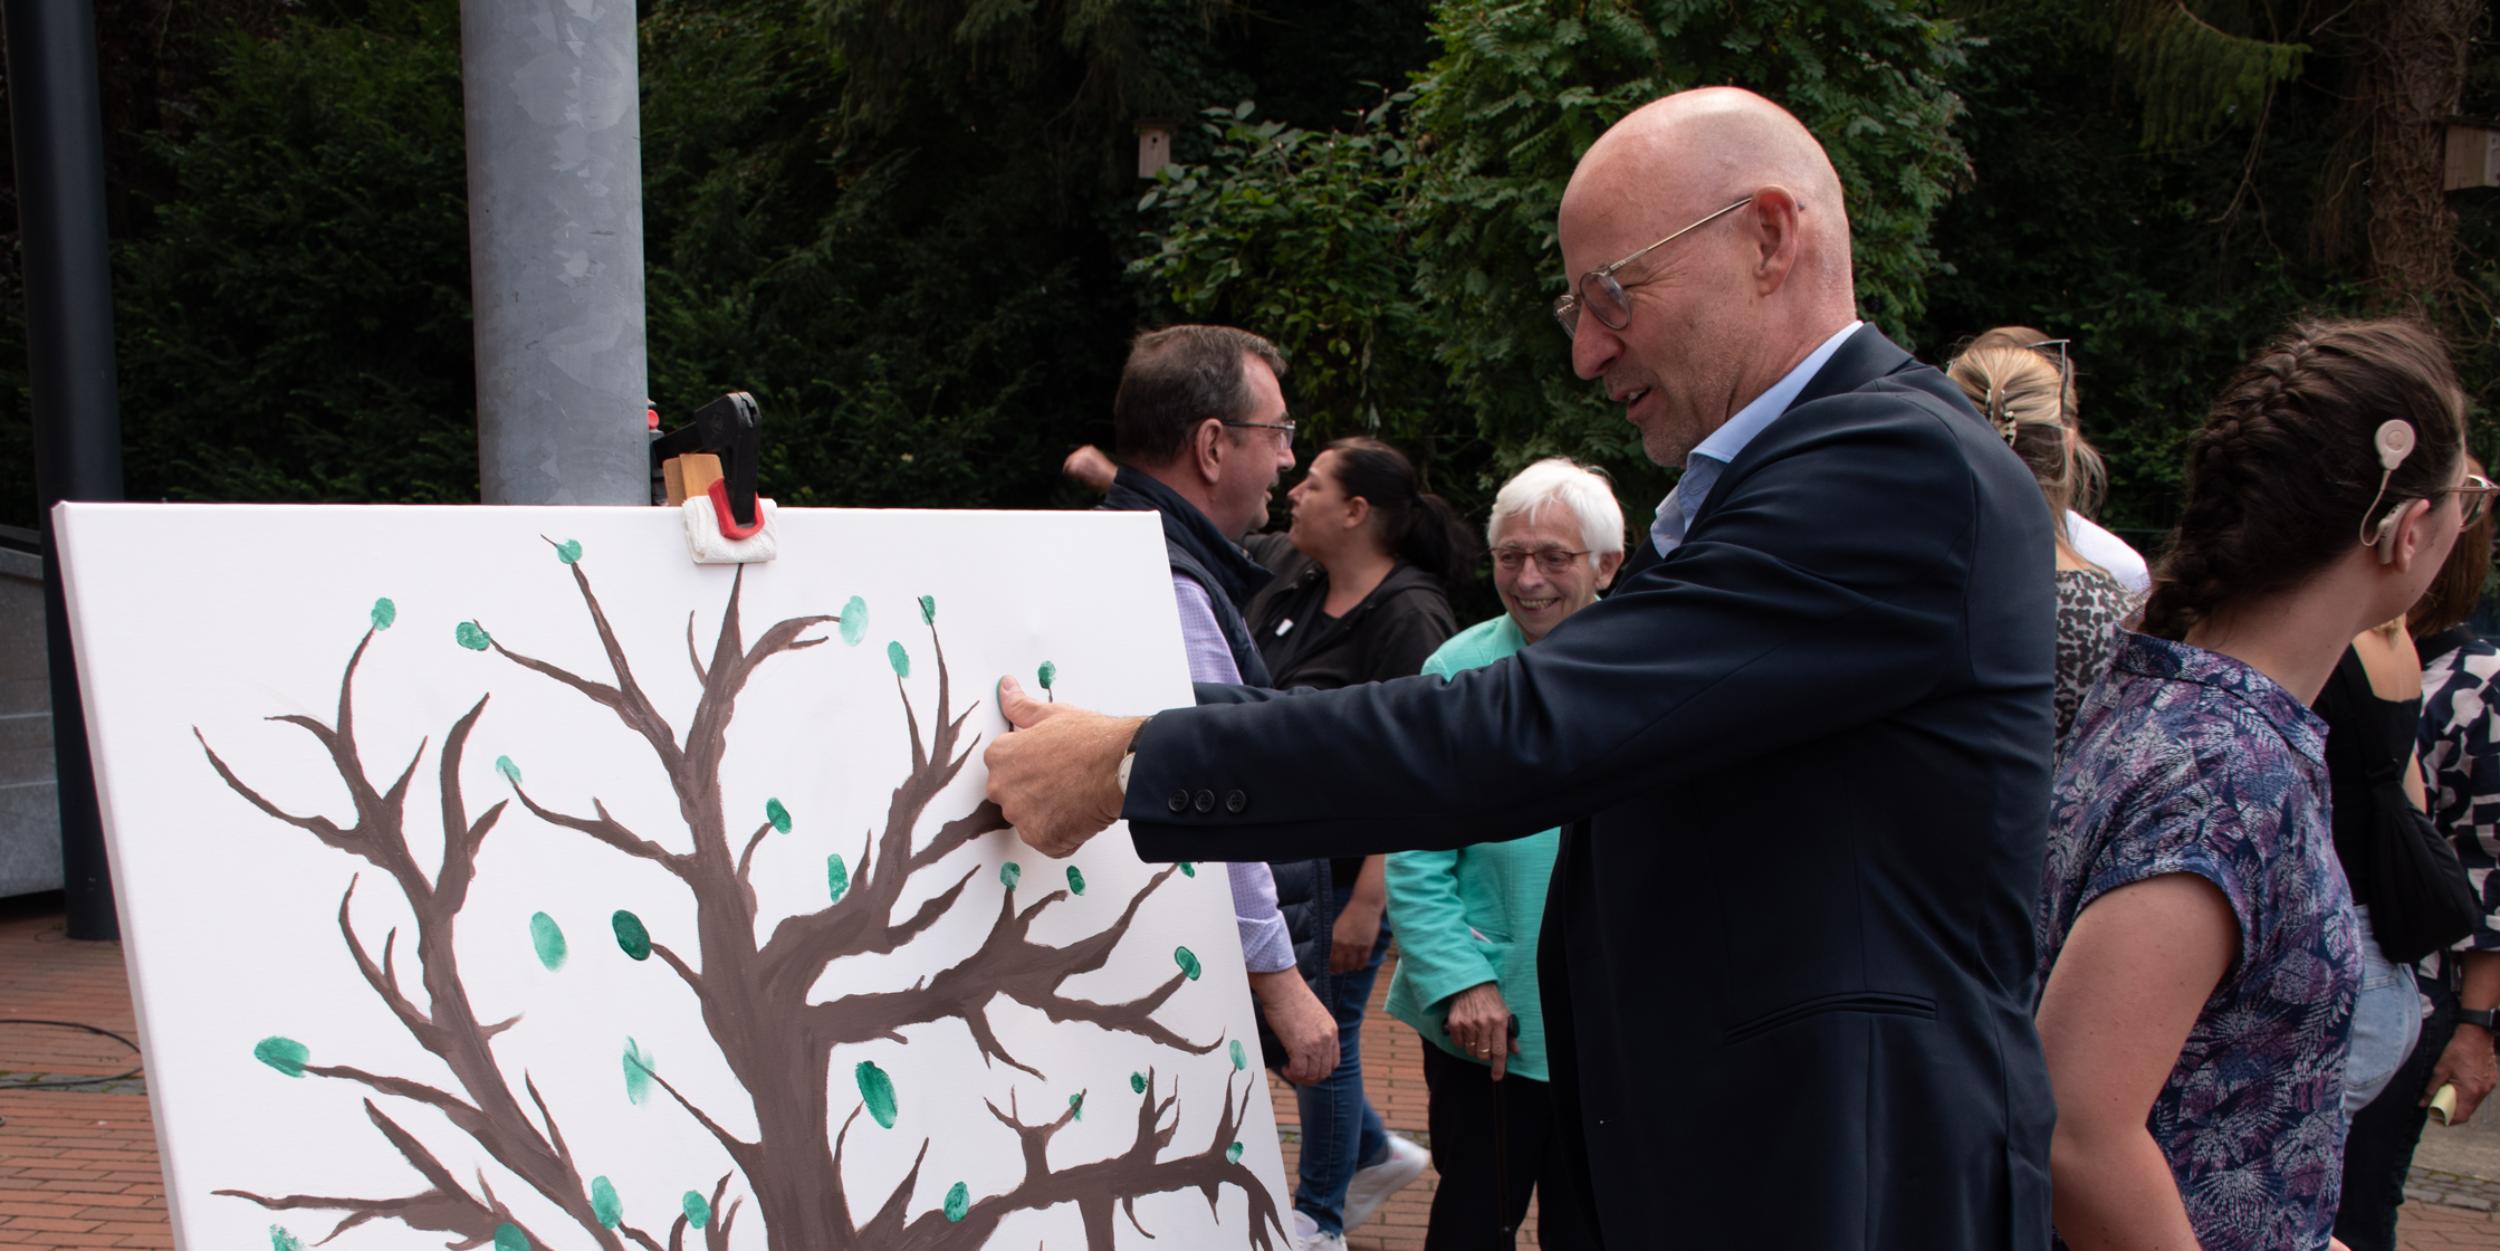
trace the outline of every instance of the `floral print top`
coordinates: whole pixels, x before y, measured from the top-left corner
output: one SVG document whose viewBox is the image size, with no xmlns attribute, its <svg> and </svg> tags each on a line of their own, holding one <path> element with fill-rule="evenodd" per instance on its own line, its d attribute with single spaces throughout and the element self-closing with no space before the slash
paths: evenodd
<svg viewBox="0 0 2500 1251">
<path fill-rule="evenodd" d="M 2330 845 L 2323 722 L 2290 693 L 2237 659 L 2131 632 L 2120 643 L 2111 673 L 2085 700 L 2055 776 L 2043 888 L 2034 919 L 2042 986 L 2082 910 L 2110 890 L 2158 876 L 2189 872 L 2220 890 L 2239 922 L 2239 956 L 2207 1001 L 2148 1117 L 2204 1251 L 2323 1248 L 2337 1211 L 2346 1123 L 2340 1111 L 2344 1062 L 2359 971 L 2358 939 L 2348 886 Z"/>
</svg>

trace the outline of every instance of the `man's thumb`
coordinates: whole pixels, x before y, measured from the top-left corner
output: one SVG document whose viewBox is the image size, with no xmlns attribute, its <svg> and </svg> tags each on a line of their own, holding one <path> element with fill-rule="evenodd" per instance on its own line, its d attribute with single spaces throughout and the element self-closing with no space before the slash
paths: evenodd
<svg viewBox="0 0 2500 1251">
<path fill-rule="evenodd" d="M 1032 700 L 1014 676 L 1000 678 L 997 691 L 1000 710 L 1014 729 L 1029 728 L 1055 711 L 1054 706 Z"/>
</svg>

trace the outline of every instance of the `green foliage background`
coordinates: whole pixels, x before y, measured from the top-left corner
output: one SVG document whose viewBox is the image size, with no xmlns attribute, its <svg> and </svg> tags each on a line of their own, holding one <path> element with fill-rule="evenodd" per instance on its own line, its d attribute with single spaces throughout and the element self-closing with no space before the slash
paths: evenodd
<svg viewBox="0 0 2500 1251">
<path fill-rule="evenodd" d="M 1321 436 L 1373 430 L 1418 452 L 1435 487 L 1476 511 L 1505 472 L 1550 451 L 1606 463 L 1636 517 L 1667 483 L 1593 389 L 1574 380 L 1546 307 L 1560 283 L 1551 212 L 1573 160 L 1603 127 L 1645 98 L 1690 84 L 1741 82 L 1781 98 L 1826 140 L 1849 189 L 1865 315 L 1931 359 L 1989 324 L 2023 321 L 2076 337 L 2086 428 L 2112 464 L 2111 520 L 2158 529 L 2173 507 L 2178 443 L 2235 362 L 2297 312 L 2365 307 L 2366 254 L 2353 193 L 2353 50 L 2334 28 L 2221 65 L 2228 97 L 2166 89 L 2145 57 L 2189 55 L 2130 18 L 2037 0 L 1275 0 L 1254 6 L 1211 0 L 644 0 L 641 33 L 651 392 L 675 416 L 732 386 L 757 392 L 768 424 L 767 488 L 796 503 L 1036 506 L 1080 501 L 1054 472 L 1068 447 L 1108 437 L 1108 397 L 1130 333 L 1179 316 L 1237 321 L 1287 345 L 1295 414 Z M 105 56 L 122 409 L 133 498 L 460 501 L 476 495 L 456 0 L 97 0 Z M 2491 391 L 2500 289 L 2500 192 L 2459 192 L 2462 284 L 2442 313 L 2478 398 Z M 0 278 L 0 524 L 32 524 L 33 498 L 22 307 L 14 264 Z M 1175 121 L 1179 166 L 1160 183 L 1134 177 L 1135 122 Z M 2500 68 L 2479 30 L 2466 113 L 2500 112 Z M 2249 31 L 2280 32 L 2305 9 L 2252 0 L 2227 7 Z M 0 227 L 14 241 L 14 199 L 0 186 Z"/>
</svg>

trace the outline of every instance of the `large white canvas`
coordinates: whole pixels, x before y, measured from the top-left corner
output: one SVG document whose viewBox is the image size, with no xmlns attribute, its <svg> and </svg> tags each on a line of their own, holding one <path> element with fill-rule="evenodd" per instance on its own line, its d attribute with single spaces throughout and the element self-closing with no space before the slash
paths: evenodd
<svg viewBox="0 0 2500 1251">
<path fill-rule="evenodd" d="M 1150 515 L 781 510 L 777 560 L 744 568 L 693 565 L 670 510 L 66 505 L 56 515 L 112 862 L 178 1246 L 744 1248 L 1141 1247 L 1281 1247 L 1282 1174 L 1222 872 L 1140 864 L 1117 836 L 1059 863 L 1025 849 L 982 802 L 979 746 L 1006 729 L 991 699 L 997 674 L 1098 709 L 1143 712 L 1189 698 L 1159 530 Z"/>
</svg>

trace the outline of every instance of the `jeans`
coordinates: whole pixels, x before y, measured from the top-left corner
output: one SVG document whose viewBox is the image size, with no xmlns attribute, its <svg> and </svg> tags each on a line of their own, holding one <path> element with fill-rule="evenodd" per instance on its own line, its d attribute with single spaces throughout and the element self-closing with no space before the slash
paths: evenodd
<svg viewBox="0 0 2500 1251">
<path fill-rule="evenodd" d="M 1350 1181 L 1358 1167 L 1379 1162 L 1389 1152 L 1385 1126 L 1365 1095 L 1360 1059 L 1361 1028 L 1368 1000 L 1391 937 L 1385 924 L 1364 968 L 1353 972 L 1329 974 L 1313 985 L 1337 1024 L 1340 1053 L 1339 1066 L 1323 1081 L 1295 1089 L 1301 1127 L 1299 1181 L 1294 1207 L 1314 1220 L 1323 1234 L 1343 1233 L 1343 1210 Z M 1342 911 L 1352 891 L 1338 890 L 1332 914 Z"/>
<path fill-rule="evenodd" d="M 2368 907 L 2354 908 L 2360 926 L 2362 975 L 2355 1000 L 2347 1061 L 2343 1111 L 2349 1119 L 2381 1094 L 2412 1052 L 2422 1026 L 2421 998 L 2411 968 L 2394 964 L 2384 956 L 2370 927 Z"/>
<path fill-rule="evenodd" d="M 2428 1117 L 2419 1103 L 2454 1031 L 2455 996 L 2443 983 L 2425 978 L 2420 987 L 2433 1001 L 2413 1052 L 2381 1095 L 2354 1116 L 2347 1139 L 2342 1178 L 2342 1197 L 2334 1228 L 2334 1235 L 2354 1251 L 2396 1251 L 2396 1225 L 2411 1162 Z"/>
</svg>

